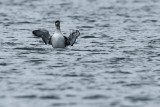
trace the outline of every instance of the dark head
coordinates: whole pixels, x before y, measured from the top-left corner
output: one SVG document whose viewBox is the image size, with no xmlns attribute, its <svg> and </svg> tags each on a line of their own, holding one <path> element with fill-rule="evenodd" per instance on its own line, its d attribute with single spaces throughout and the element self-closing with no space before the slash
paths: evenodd
<svg viewBox="0 0 160 107">
<path fill-rule="evenodd" d="M 55 25 L 57 29 L 60 29 L 60 21 L 58 19 L 56 22 L 55 20 Z"/>
</svg>

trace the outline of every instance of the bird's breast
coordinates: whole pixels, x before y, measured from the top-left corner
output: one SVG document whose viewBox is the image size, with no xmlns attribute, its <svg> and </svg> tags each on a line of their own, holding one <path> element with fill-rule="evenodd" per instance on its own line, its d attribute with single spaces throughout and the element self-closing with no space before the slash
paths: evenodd
<svg viewBox="0 0 160 107">
<path fill-rule="evenodd" d="M 65 46 L 65 40 L 62 34 L 57 34 L 55 33 L 52 37 L 51 41 L 52 43 L 52 47 L 55 48 L 64 48 Z"/>
</svg>

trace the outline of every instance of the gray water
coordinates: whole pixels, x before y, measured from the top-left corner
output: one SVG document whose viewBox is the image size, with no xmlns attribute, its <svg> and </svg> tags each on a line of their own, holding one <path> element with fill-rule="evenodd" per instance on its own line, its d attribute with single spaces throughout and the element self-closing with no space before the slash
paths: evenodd
<svg viewBox="0 0 160 107">
<path fill-rule="evenodd" d="M 160 103 L 160 0 L 1 0 L 0 3 L 0 107 L 159 107 Z M 31 32 L 35 29 L 42 28 L 47 28 L 52 35 L 55 28 L 53 22 L 60 19 L 61 23 L 61 29 L 64 35 L 68 36 L 71 30 L 76 29 L 80 30 L 81 34 L 76 43 L 73 47 L 68 47 L 64 49 L 55 49 L 49 45 L 45 45 L 40 38 L 34 37 Z"/>
</svg>

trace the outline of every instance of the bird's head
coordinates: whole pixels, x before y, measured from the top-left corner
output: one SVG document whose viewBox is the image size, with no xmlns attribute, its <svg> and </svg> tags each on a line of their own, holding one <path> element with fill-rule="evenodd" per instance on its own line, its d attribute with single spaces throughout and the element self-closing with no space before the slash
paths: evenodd
<svg viewBox="0 0 160 107">
<path fill-rule="evenodd" d="M 58 19 L 56 22 L 55 20 L 55 25 L 56 27 L 60 27 L 60 21 Z"/>
</svg>

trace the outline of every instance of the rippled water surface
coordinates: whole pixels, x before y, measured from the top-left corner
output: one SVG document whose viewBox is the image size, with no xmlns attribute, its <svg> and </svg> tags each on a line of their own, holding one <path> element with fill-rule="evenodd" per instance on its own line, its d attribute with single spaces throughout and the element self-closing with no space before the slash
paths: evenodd
<svg viewBox="0 0 160 107">
<path fill-rule="evenodd" d="M 0 3 L 0 107 L 159 107 L 160 103 L 160 0 L 1 0 Z M 48 45 L 44 45 L 41 39 L 33 36 L 31 32 L 35 29 L 42 28 L 47 28 L 52 35 L 55 28 L 53 22 L 60 19 L 61 23 L 61 28 L 64 35 L 69 35 L 70 31 L 74 29 L 80 29 L 81 34 L 76 43 L 73 47 L 68 47 L 64 49 L 55 49 Z"/>
</svg>

